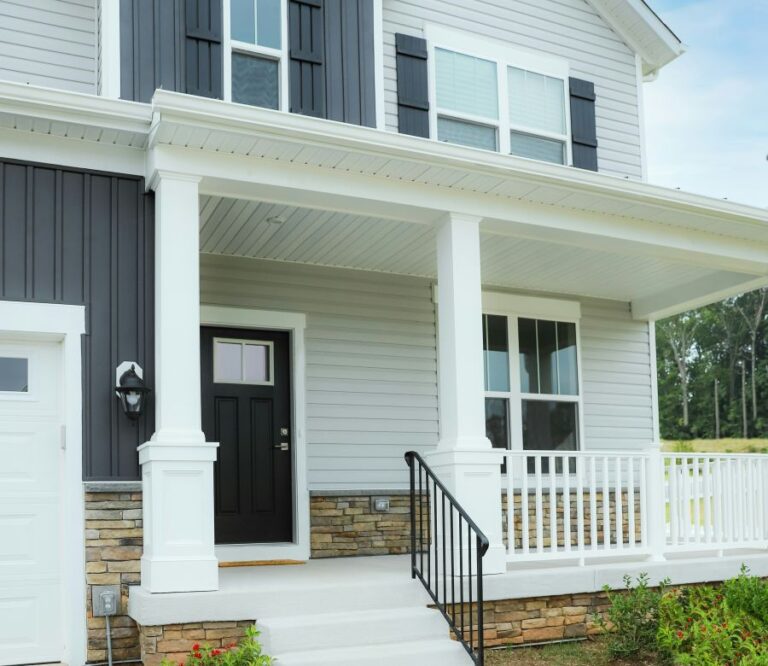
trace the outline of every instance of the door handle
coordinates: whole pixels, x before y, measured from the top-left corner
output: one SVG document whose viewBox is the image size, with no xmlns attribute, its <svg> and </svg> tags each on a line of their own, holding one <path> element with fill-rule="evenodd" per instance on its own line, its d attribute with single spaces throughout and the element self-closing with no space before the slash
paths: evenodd
<svg viewBox="0 0 768 666">
<path fill-rule="evenodd" d="M 282 451 L 289 451 L 290 447 L 289 443 L 287 442 L 282 442 L 274 445 L 273 448 L 278 449 Z"/>
</svg>

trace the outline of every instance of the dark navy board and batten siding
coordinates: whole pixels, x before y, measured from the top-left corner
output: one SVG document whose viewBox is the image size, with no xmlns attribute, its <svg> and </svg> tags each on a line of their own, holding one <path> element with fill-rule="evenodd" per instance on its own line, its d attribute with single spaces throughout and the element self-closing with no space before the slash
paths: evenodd
<svg viewBox="0 0 768 666">
<path fill-rule="evenodd" d="M 139 473 L 136 447 L 148 439 L 154 430 L 154 415 L 150 399 L 148 412 L 135 424 L 124 416 L 114 395 L 115 367 L 123 360 L 135 360 L 143 366 L 148 386 L 154 385 L 153 195 L 144 193 L 143 179 L 0 160 L 0 300 L 86 305 L 86 334 L 83 338 L 83 424 L 84 478 L 137 480 Z"/>
</svg>

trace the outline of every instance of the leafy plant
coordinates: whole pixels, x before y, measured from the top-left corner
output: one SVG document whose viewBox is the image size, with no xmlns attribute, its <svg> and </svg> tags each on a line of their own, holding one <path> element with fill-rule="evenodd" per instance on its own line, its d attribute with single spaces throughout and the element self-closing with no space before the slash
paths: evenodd
<svg viewBox="0 0 768 666">
<path fill-rule="evenodd" d="M 225 648 L 213 648 L 208 645 L 195 644 L 185 661 L 178 664 L 165 658 L 161 663 L 161 666 L 271 666 L 274 662 L 273 658 L 262 654 L 262 647 L 258 640 L 259 632 L 253 625 L 247 629 L 245 638 L 238 644 L 234 643 Z"/>
<path fill-rule="evenodd" d="M 596 622 L 608 634 L 607 645 L 610 655 L 614 658 L 625 658 L 634 657 L 655 652 L 657 647 L 656 638 L 659 626 L 659 606 L 669 581 L 663 581 L 658 588 L 650 588 L 647 574 L 643 573 L 638 576 L 634 585 L 630 576 L 624 576 L 625 592 L 612 592 L 608 586 L 604 588 L 611 604 L 607 612 L 607 618 L 597 615 Z"/>
</svg>

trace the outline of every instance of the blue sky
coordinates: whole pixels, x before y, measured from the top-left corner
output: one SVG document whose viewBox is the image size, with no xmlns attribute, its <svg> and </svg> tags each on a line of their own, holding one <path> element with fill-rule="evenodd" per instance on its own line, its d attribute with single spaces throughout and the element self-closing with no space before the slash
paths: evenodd
<svg viewBox="0 0 768 666">
<path fill-rule="evenodd" d="M 687 46 L 687 52 L 676 61 L 664 68 L 656 81 L 644 86 L 649 180 L 658 184 L 768 208 L 768 32 L 768 0 L 650 0 L 650 4 Z"/>
</svg>

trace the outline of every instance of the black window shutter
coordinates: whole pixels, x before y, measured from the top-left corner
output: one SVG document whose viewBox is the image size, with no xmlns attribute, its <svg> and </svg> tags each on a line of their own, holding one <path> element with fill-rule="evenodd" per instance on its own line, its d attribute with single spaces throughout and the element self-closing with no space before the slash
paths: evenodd
<svg viewBox="0 0 768 666">
<path fill-rule="evenodd" d="M 573 78 L 569 78 L 573 166 L 580 168 L 594 171 L 598 171 L 595 107 L 596 96 L 593 82 Z"/>
<path fill-rule="evenodd" d="M 223 99 L 222 72 L 223 68 L 222 43 L 223 32 L 222 17 L 222 0 L 186 0 L 185 14 L 186 32 L 184 65 L 185 69 L 185 90 L 188 94 Z"/>
<path fill-rule="evenodd" d="M 396 60 L 398 111 L 398 125 L 400 133 L 429 138 L 429 113 L 427 55 L 427 44 L 425 39 L 399 33 L 395 35 L 396 41 Z"/>
<path fill-rule="evenodd" d="M 326 117 L 324 58 L 324 35 L 323 4 L 322 0 L 290 0 L 289 11 L 290 105 L 290 112 L 319 117 Z"/>
</svg>

